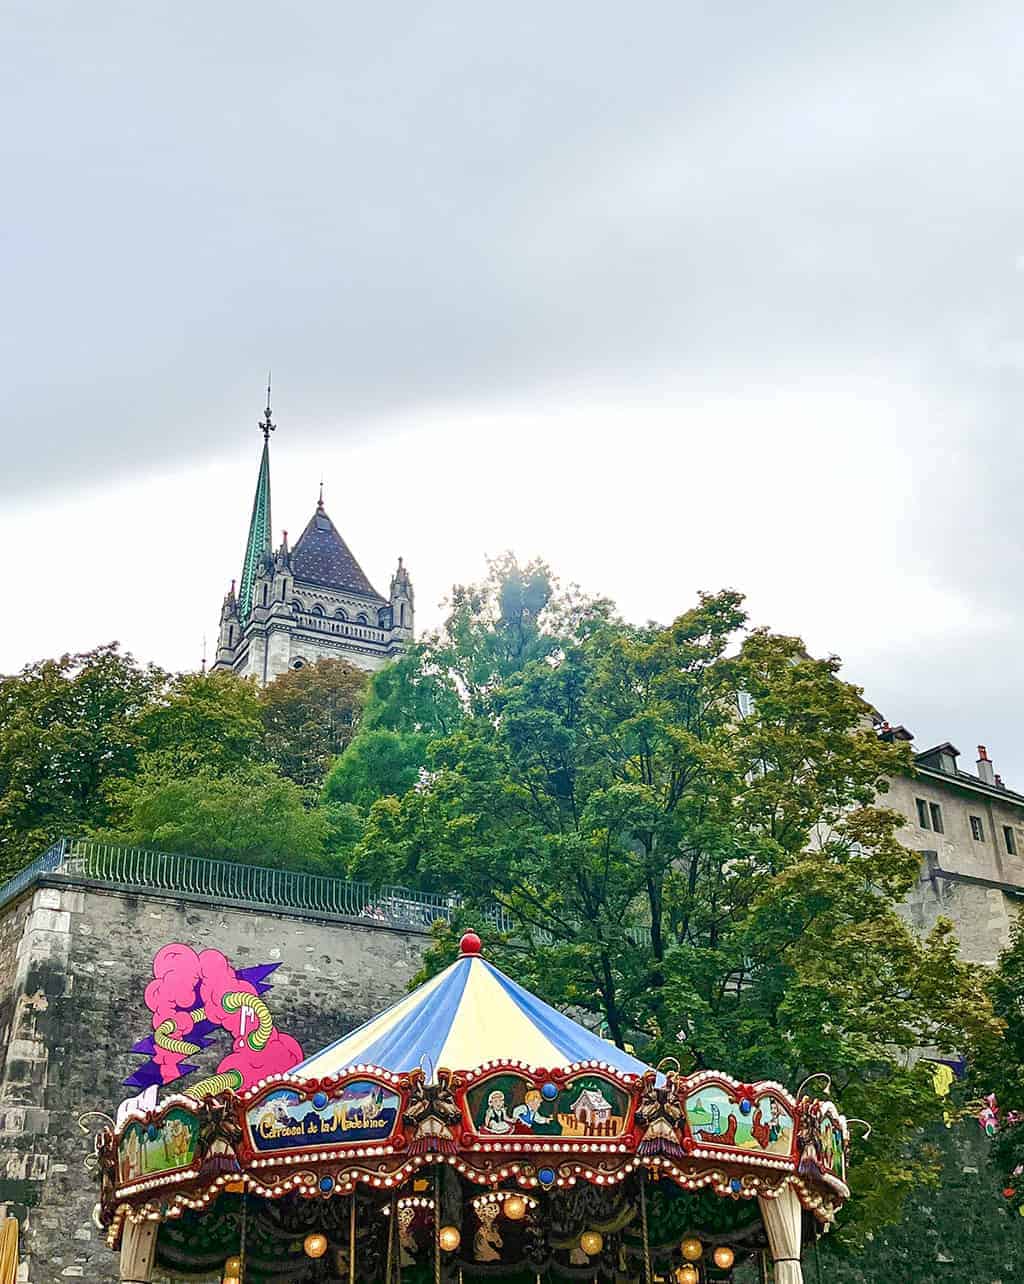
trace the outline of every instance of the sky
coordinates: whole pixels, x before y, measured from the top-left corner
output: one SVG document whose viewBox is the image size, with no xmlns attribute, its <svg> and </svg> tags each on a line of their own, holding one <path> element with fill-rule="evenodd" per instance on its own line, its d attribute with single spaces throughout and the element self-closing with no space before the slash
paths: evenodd
<svg viewBox="0 0 1024 1284">
<path fill-rule="evenodd" d="M 803 636 L 814 653 L 842 655 L 846 674 L 891 721 L 907 724 L 921 748 L 950 738 L 969 767 L 983 742 L 1009 785 L 1024 791 L 1021 394 L 1024 389 L 1024 83 L 1019 64 L 1024 12 L 1017 3 L 862 0 L 858 5 L 568 1 L 495 7 L 463 0 L 381 4 L 7 2 L 0 24 L 0 170 L 3 174 L 0 459 L 0 541 L 10 568 L 0 616 L 0 670 L 112 640 L 170 669 L 194 667 L 215 642 L 222 593 L 239 572 L 258 461 L 267 368 L 274 368 L 273 520 L 295 539 L 312 513 L 323 476 L 327 509 L 379 589 L 402 554 L 414 578 L 419 630 L 439 624 L 450 585 L 482 578 L 489 554 L 543 555 L 564 581 L 613 597 L 629 619 L 669 621 L 707 588 L 744 590 L 753 622 Z"/>
</svg>

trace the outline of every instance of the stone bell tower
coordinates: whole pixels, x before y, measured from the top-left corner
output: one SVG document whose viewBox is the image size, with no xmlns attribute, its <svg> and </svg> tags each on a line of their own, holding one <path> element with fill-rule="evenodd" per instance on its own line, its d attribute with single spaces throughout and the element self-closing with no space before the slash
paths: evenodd
<svg viewBox="0 0 1024 1284">
<path fill-rule="evenodd" d="M 255 676 L 262 685 L 289 669 L 298 668 L 321 657 L 345 659 L 363 669 L 376 670 L 401 653 L 414 636 L 414 599 L 411 578 L 400 557 L 387 600 L 374 588 L 325 509 L 322 486 L 315 510 L 293 549 L 289 547 L 286 531 L 276 551 L 272 545 L 269 439 L 276 426 L 271 420 L 270 387 L 268 382 L 266 412 L 260 426 L 264 440 L 241 574 L 223 598 L 215 670 L 231 670 L 244 676 Z"/>
</svg>

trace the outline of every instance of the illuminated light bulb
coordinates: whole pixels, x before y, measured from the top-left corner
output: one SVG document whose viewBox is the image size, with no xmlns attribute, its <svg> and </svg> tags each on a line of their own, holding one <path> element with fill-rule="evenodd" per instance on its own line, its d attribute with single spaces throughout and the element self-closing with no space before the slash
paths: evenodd
<svg viewBox="0 0 1024 1284">
<path fill-rule="evenodd" d="M 309 1258 L 317 1259 L 321 1257 L 326 1253 L 328 1246 L 328 1242 L 326 1236 L 320 1233 L 312 1233 L 307 1235 L 303 1243 L 304 1252 Z"/>
<path fill-rule="evenodd" d="M 603 1238 L 600 1233 L 592 1230 L 587 1230 L 582 1233 L 580 1237 L 580 1248 L 589 1256 L 593 1256 L 599 1253 L 603 1246 Z"/>
<path fill-rule="evenodd" d="M 222 1280 L 222 1284 L 240 1284 L 240 1278 L 236 1275 L 225 1275 Z"/>
<path fill-rule="evenodd" d="M 731 1268 L 734 1262 L 734 1253 L 732 1249 L 726 1246 L 720 1246 L 715 1249 L 713 1255 L 713 1260 L 718 1267 L 724 1270 Z"/>
<path fill-rule="evenodd" d="M 688 1264 L 679 1268 L 676 1274 L 677 1284 L 698 1284 L 699 1280 L 699 1274 L 695 1266 Z"/>
<path fill-rule="evenodd" d="M 703 1253 L 703 1247 L 700 1240 L 692 1237 L 683 1240 L 680 1246 L 680 1250 L 684 1259 L 690 1262 L 699 1260 Z"/>
<path fill-rule="evenodd" d="M 458 1228 L 454 1226 L 448 1225 L 441 1228 L 438 1235 L 440 1247 L 447 1252 L 454 1252 L 459 1246 L 461 1242 L 461 1234 Z"/>
<path fill-rule="evenodd" d="M 237 1256 L 232 1256 L 227 1259 L 224 1266 L 223 1275 L 226 1277 L 239 1277 L 241 1273 L 241 1259 Z"/>
<path fill-rule="evenodd" d="M 506 1198 L 503 1205 L 503 1209 L 506 1216 L 511 1220 L 520 1220 L 526 1215 L 527 1207 L 525 1200 L 519 1195 L 513 1194 Z"/>
</svg>

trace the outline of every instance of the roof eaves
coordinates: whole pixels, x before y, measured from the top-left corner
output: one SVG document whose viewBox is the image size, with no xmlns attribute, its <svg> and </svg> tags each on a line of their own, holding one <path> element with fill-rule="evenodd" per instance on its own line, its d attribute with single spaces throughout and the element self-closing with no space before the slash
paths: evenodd
<svg viewBox="0 0 1024 1284">
<path fill-rule="evenodd" d="M 1000 799 L 1024 807 L 1024 796 L 1009 789 L 992 785 L 968 773 L 958 770 L 955 775 L 916 762 L 915 767 L 917 774 L 929 777 L 934 780 L 960 786 L 996 799 Z"/>
</svg>

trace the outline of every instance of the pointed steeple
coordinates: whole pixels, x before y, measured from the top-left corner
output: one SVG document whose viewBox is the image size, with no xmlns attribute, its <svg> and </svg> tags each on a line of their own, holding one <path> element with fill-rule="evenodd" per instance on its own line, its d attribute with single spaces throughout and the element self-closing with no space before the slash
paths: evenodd
<svg viewBox="0 0 1024 1284">
<path fill-rule="evenodd" d="M 271 534 L 271 500 L 269 466 L 269 436 L 276 427 L 271 421 L 271 391 L 270 378 L 268 373 L 267 403 L 264 419 L 259 425 L 265 437 L 253 506 L 238 596 L 238 607 L 240 618 L 244 621 L 250 614 L 255 580 L 262 560 L 272 553 Z"/>
</svg>

